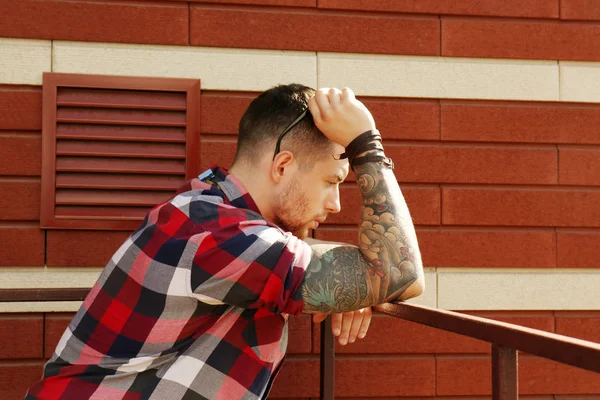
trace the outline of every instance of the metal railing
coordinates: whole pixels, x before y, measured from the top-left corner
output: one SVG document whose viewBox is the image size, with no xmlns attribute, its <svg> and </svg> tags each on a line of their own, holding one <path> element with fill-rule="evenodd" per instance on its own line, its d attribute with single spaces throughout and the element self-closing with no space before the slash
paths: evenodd
<svg viewBox="0 0 600 400">
<path fill-rule="evenodd" d="M 512 324 L 440 309 L 397 302 L 384 304 L 374 307 L 377 310 L 394 317 L 410 321 L 488 342 L 492 344 L 492 400 L 518 400 L 518 350 L 565 364 L 600 373 L 600 344 Z M 330 317 L 321 326 L 321 400 L 334 400 L 334 367 L 335 355 L 334 338 L 331 332 Z"/>
</svg>

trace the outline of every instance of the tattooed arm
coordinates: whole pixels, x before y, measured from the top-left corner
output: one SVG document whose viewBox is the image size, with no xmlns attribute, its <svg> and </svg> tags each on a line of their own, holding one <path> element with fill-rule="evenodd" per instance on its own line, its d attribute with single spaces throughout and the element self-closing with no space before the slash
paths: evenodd
<svg viewBox="0 0 600 400">
<path fill-rule="evenodd" d="M 306 312 L 340 312 L 354 310 L 397 299 L 402 300 L 417 296 L 422 292 L 424 287 L 422 264 L 415 233 L 407 207 L 392 171 L 378 163 L 367 163 L 356 169 L 357 181 L 363 197 L 362 220 L 359 229 L 359 247 L 325 243 L 313 244 L 313 258 L 308 268 L 302 290 Z"/>
<path fill-rule="evenodd" d="M 358 231 L 359 247 L 331 243 L 312 244 L 313 256 L 307 271 L 302 290 L 305 306 L 304 311 L 310 313 L 337 312 L 350 311 L 394 300 L 403 300 L 420 295 L 424 288 L 424 282 L 422 264 L 414 227 L 405 201 L 392 170 L 381 163 L 369 162 L 355 168 L 357 183 L 364 201 L 361 209 L 362 221 Z M 318 118 L 314 118 L 317 125 L 326 135 L 330 132 L 320 126 Z M 346 145 L 341 139 L 337 142 Z M 319 104 L 321 110 L 325 108 Z"/>
</svg>

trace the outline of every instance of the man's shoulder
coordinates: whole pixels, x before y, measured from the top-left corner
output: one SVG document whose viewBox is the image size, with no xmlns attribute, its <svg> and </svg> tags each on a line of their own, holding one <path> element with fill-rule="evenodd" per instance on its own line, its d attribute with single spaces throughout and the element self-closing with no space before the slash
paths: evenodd
<svg viewBox="0 0 600 400">
<path fill-rule="evenodd" d="M 181 211 L 190 218 L 199 222 L 207 219 L 224 218 L 231 220 L 239 220 L 240 222 L 248 220 L 253 221 L 265 220 L 263 216 L 253 210 L 237 207 L 228 202 L 221 191 L 214 187 L 195 189 L 180 193 L 171 199 L 168 203 Z"/>
</svg>

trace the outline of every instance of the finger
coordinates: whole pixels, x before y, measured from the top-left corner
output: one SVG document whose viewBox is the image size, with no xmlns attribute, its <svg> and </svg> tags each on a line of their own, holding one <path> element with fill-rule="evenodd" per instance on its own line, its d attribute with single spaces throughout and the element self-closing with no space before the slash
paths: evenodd
<svg viewBox="0 0 600 400">
<path fill-rule="evenodd" d="M 359 330 L 362 324 L 362 322 L 364 318 L 364 310 L 366 309 L 362 309 L 354 312 L 354 317 L 350 331 L 349 338 L 349 343 L 354 343 L 359 334 Z"/>
<path fill-rule="evenodd" d="M 327 318 L 329 314 L 315 314 L 313 317 L 313 322 L 318 323 L 322 322 L 323 321 Z"/>
<path fill-rule="evenodd" d="M 319 107 L 314 96 L 308 101 L 308 106 L 309 110 L 311 113 L 314 121 L 318 122 L 321 121 L 321 114 L 319 108 Z"/>
<path fill-rule="evenodd" d="M 321 89 L 317 90 L 314 97 L 315 101 L 318 106 L 321 120 L 326 121 L 328 120 L 331 113 L 331 106 L 329 96 L 328 94 L 329 90 L 328 88 L 326 89 Z"/>
<path fill-rule="evenodd" d="M 331 324 L 332 332 L 334 336 L 339 336 L 341 332 L 342 326 L 342 314 L 331 314 Z"/>
<path fill-rule="evenodd" d="M 354 312 L 345 312 L 344 314 L 343 312 L 342 325 L 341 332 L 339 337 L 338 338 L 339 343 L 342 345 L 346 345 L 348 342 L 349 335 L 352 322 L 354 318 Z"/>
<path fill-rule="evenodd" d="M 341 101 L 344 102 L 346 102 L 355 99 L 355 95 L 353 91 L 349 88 L 348 87 L 344 87 L 341 91 Z"/>
<path fill-rule="evenodd" d="M 319 106 L 328 105 L 329 105 L 330 100 L 329 98 L 329 94 L 330 88 L 321 88 L 316 91 L 314 97 L 317 102 Z"/>
<path fill-rule="evenodd" d="M 330 88 L 328 92 L 328 95 L 331 106 L 335 109 L 336 108 L 341 104 L 341 97 L 342 93 L 339 89 L 335 88 Z"/>
<path fill-rule="evenodd" d="M 371 307 L 368 307 L 364 309 L 363 318 L 359 331 L 358 336 L 362 340 L 366 335 L 370 325 L 372 317 L 372 311 Z"/>
</svg>

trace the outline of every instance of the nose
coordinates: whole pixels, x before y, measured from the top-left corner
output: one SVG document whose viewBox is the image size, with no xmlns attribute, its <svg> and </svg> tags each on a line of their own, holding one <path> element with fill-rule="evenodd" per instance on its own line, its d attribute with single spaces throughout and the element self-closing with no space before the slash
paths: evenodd
<svg viewBox="0 0 600 400">
<path fill-rule="evenodd" d="M 327 200 L 325 206 L 327 212 L 332 213 L 339 213 L 341 210 L 340 196 L 339 191 L 339 187 L 335 187 L 337 188 L 327 197 Z"/>
</svg>

